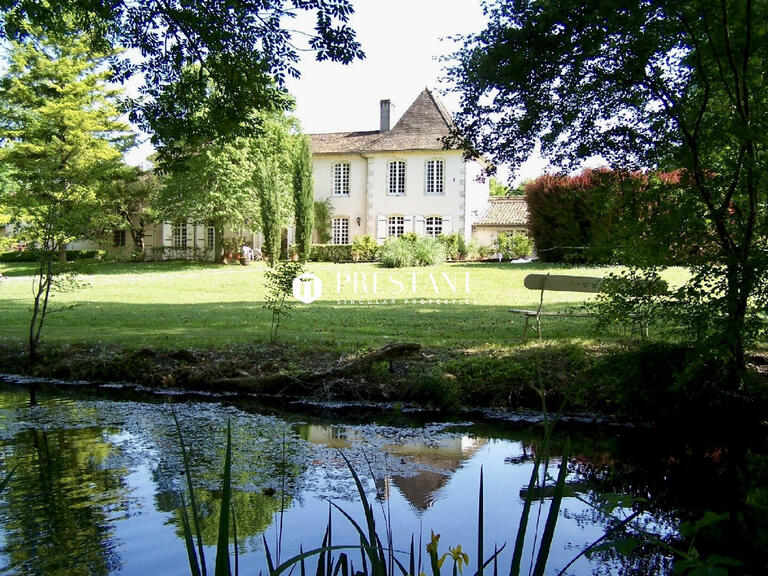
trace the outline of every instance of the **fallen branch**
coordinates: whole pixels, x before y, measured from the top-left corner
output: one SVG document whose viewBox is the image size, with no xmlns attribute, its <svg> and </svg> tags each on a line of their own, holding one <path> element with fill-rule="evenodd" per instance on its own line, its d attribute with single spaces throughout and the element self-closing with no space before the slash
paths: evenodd
<svg viewBox="0 0 768 576">
<path fill-rule="evenodd" d="M 264 376 L 253 375 L 231 378 L 224 378 L 211 381 L 210 385 L 216 388 L 234 391 L 245 391 L 279 395 L 291 392 L 308 391 L 312 383 L 330 378 L 336 378 L 348 375 L 356 371 L 367 367 L 372 363 L 395 358 L 421 349 L 421 345 L 417 343 L 393 343 L 378 349 L 367 352 L 350 361 L 330 369 L 322 371 L 307 371 L 296 373 L 281 373 Z"/>
</svg>

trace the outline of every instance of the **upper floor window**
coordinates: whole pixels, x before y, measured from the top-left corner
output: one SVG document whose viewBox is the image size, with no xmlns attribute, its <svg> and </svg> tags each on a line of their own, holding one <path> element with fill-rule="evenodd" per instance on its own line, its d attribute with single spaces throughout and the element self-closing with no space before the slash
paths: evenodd
<svg viewBox="0 0 768 576">
<path fill-rule="evenodd" d="M 350 195 L 350 163 L 338 163 L 333 165 L 333 195 Z"/>
<path fill-rule="evenodd" d="M 442 222 L 442 217 L 432 216 L 434 217 L 427 217 L 425 220 L 425 231 L 426 235 L 435 237 L 442 234 L 443 225 Z"/>
<path fill-rule="evenodd" d="M 349 244 L 349 218 L 345 217 L 341 217 L 332 219 L 332 244 Z"/>
<path fill-rule="evenodd" d="M 405 226 L 405 221 L 403 216 L 389 216 L 387 223 L 387 237 L 399 237 L 403 235 Z"/>
<path fill-rule="evenodd" d="M 124 247 L 126 244 L 126 230 L 122 229 L 117 229 L 113 231 L 113 247 Z"/>
<path fill-rule="evenodd" d="M 427 194 L 444 194 L 444 162 L 441 160 L 430 160 L 426 162 L 425 169 L 425 190 Z"/>
<path fill-rule="evenodd" d="M 391 195 L 401 195 L 405 194 L 406 168 L 406 162 L 397 160 L 389 162 L 388 167 L 388 176 L 387 193 Z"/>
<path fill-rule="evenodd" d="M 173 247 L 179 248 L 183 247 L 187 247 L 187 223 L 182 221 L 174 223 L 172 230 Z"/>
</svg>

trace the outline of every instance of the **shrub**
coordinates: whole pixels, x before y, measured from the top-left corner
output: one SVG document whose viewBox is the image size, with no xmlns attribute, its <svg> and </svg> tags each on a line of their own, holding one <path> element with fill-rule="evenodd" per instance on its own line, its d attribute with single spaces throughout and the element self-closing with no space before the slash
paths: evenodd
<svg viewBox="0 0 768 576">
<path fill-rule="evenodd" d="M 363 236 L 357 236 L 353 238 L 351 250 L 352 258 L 358 261 L 373 261 L 377 259 L 380 253 L 381 249 L 376 240 L 373 236 L 367 234 Z"/>
<path fill-rule="evenodd" d="M 40 253 L 34 250 L 25 250 L 23 251 L 16 251 L 0 253 L 0 261 L 5 262 L 35 262 L 39 261 Z M 67 261 L 90 259 L 100 259 L 104 256 L 106 252 L 102 250 L 66 250 L 66 257 Z"/>
<path fill-rule="evenodd" d="M 452 260 L 458 260 L 466 256 L 469 251 L 467 244 L 463 235 L 459 233 L 455 233 L 453 234 L 444 234 L 438 235 L 437 240 L 444 246 L 447 257 Z"/>
<path fill-rule="evenodd" d="M 390 239 L 382 246 L 381 255 L 381 262 L 384 267 L 391 268 L 414 266 L 428 266 L 437 264 L 445 261 L 445 249 L 439 241 L 431 237 L 424 236 L 420 237 L 413 234 L 408 234 L 395 239 Z"/>
<path fill-rule="evenodd" d="M 533 248 L 533 241 L 525 235 L 520 233 L 507 234 L 503 233 L 499 233 L 497 242 L 498 250 L 504 258 L 513 259 L 519 259 L 528 257 L 532 254 Z"/>
<path fill-rule="evenodd" d="M 313 244 L 310 254 L 310 260 L 320 262 L 346 262 L 353 261 L 353 244 Z"/>
<path fill-rule="evenodd" d="M 399 239 L 389 239 L 383 245 L 381 251 L 381 265 L 387 268 L 395 268 L 413 266 L 413 250 L 408 240 L 403 240 Z"/>
<path fill-rule="evenodd" d="M 430 266 L 445 262 L 446 256 L 444 247 L 434 238 L 426 236 L 417 238 L 412 247 L 414 265 L 419 266 Z"/>
</svg>

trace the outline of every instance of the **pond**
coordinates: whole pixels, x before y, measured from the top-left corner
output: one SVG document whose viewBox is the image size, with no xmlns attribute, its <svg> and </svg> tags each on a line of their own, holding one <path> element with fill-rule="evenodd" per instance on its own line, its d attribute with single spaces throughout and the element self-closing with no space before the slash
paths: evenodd
<svg viewBox="0 0 768 576">
<path fill-rule="evenodd" d="M 459 544 L 470 557 L 466 575 L 476 570 L 480 478 L 483 474 L 484 557 L 506 544 L 498 558 L 498 570 L 507 575 L 536 456 L 543 456 L 542 426 L 418 421 L 391 409 L 371 418 L 352 406 L 334 422 L 221 400 L 162 397 L 125 400 L 99 393 L 40 388 L 37 405 L 30 408 L 28 391 L 22 386 L 0 383 L 0 475 L 16 469 L 0 500 L 0 574 L 184 575 L 190 572 L 182 531 L 182 495 L 189 504 L 175 414 L 188 452 L 207 563 L 212 570 L 215 555 L 227 424 L 231 426 L 233 455 L 232 500 L 236 524 L 239 567 L 243 574 L 267 573 L 265 543 L 274 559 L 285 561 L 300 551 L 320 547 L 331 514 L 333 544 L 359 544 L 354 527 L 336 506 L 364 525 L 363 507 L 345 457 L 358 474 L 372 508 L 382 541 L 391 532 L 395 551 L 408 551 L 413 536 L 415 549 L 423 551 L 433 531 L 439 535 L 440 554 Z M 564 493 L 545 572 L 555 575 L 576 557 L 567 574 L 663 574 L 671 571 L 672 553 L 683 517 L 679 502 L 691 496 L 684 477 L 676 477 L 664 442 L 651 441 L 646 431 L 567 429 L 571 447 Z M 566 433 L 552 435 L 550 465 L 538 475 L 525 533 L 523 573 L 536 561 L 565 444 Z M 581 551 L 608 533 L 609 542 L 621 535 L 621 522 L 634 515 L 628 531 L 643 544 L 624 556 L 611 547 L 578 557 Z M 431 574 L 425 553 L 420 571 Z M 358 569 L 360 553 L 349 553 Z M 450 574 L 452 563 L 448 559 L 442 573 Z"/>
</svg>

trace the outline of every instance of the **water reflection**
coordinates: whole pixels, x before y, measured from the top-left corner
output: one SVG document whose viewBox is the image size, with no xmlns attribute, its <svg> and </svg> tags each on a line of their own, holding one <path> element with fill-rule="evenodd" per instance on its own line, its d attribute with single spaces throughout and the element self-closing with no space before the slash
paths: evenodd
<svg viewBox="0 0 768 576">
<path fill-rule="evenodd" d="M 331 498 L 363 522 L 355 486 L 339 449 L 349 457 L 371 499 L 379 496 L 382 506 L 376 506 L 377 523 L 385 510 L 399 548 L 408 549 L 411 535 L 428 537 L 430 529 L 441 533 L 444 547 L 475 544 L 479 470 L 482 465 L 485 479 L 486 550 L 514 540 L 522 508 L 522 491 L 528 484 L 535 456 L 541 449 L 538 430 L 508 432 L 505 440 L 471 425 L 428 425 L 409 428 L 295 423 L 219 403 L 177 402 L 174 407 L 189 454 L 209 563 L 214 557 L 220 501 L 220 487 L 227 422 L 232 421 L 234 502 L 242 564 L 253 575 L 266 570 L 262 540 L 282 543 L 285 557 L 321 542 Z M 187 574 L 188 566 L 181 534 L 180 495 L 185 489 L 179 444 L 170 403 L 109 401 L 88 396 L 76 400 L 43 388 L 38 391 L 38 406 L 30 408 L 26 390 L 0 388 L 0 475 L 18 465 L 15 479 L 0 497 L 0 572 L 15 574 Z M 682 519 L 694 518 L 699 511 L 680 512 L 679 501 L 703 497 L 687 495 L 701 478 L 719 478 L 710 487 L 722 493 L 728 486 L 716 470 L 720 462 L 713 458 L 692 464 L 639 436 L 636 444 L 599 435 L 574 436 L 566 494 L 551 554 L 551 566 L 561 568 L 589 544 L 617 526 L 641 506 L 649 511 L 638 518 L 648 532 L 672 545 Z M 628 556 L 604 549 L 575 563 L 569 574 L 662 574 L 671 572 L 670 553 L 645 541 Z M 535 515 L 544 519 L 551 501 L 551 481 L 538 487 Z M 333 523 L 337 543 L 358 541 L 353 529 L 339 516 Z M 765 487 L 751 486 L 750 497 L 765 503 Z M 555 436 L 550 453 L 561 453 L 564 437 Z M 534 522 L 525 558 L 533 557 Z M 555 474 L 559 459 L 553 458 L 549 474 Z M 282 537 L 277 518 L 285 516 Z"/>
<path fill-rule="evenodd" d="M 0 513 L 4 534 L 2 551 L 7 569 L 26 574 L 68 575 L 79 574 L 104 575 L 119 571 L 121 563 L 113 537 L 112 522 L 130 512 L 129 493 L 123 480 L 126 469 L 107 465 L 114 448 L 105 439 L 104 431 L 98 428 L 48 431 L 32 428 L 17 435 L 12 443 L 2 442 L 5 471 L 15 469 L 14 477 L 0 500 Z"/>
</svg>

